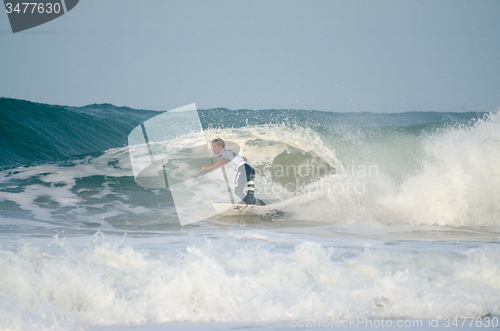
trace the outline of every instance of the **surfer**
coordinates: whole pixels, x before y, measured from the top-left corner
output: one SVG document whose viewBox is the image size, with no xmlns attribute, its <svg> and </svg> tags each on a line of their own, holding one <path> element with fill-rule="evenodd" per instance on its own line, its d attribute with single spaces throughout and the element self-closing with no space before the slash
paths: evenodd
<svg viewBox="0 0 500 331">
<path fill-rule="evenodd" d="M 212 146 L 214 154 L 219 156 L 219 161 L 210 166 L 203 166 L 200 171 L 205 171 L 219 167 L 228 163 L 235 167 L 237 172 L 235 178 L 235 194 L 245 203 L 249 205 L 258 205 L 262 206 L 266 204 L 261 200 L 254 198 L 254 189 L 255 169 L 248 163 L 246 158 L 236 153 L 232 150 L 225 148 L 225 142 L 220 138 L 212 140 Z M 247 186 L 247 194 L 244 193 L 244 187 Z"/>
</svg>

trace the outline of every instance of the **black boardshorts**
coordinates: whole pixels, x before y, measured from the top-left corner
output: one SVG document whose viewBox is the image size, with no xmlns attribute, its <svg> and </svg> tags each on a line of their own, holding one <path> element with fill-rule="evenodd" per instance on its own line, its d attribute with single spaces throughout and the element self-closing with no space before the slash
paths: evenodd
<svg viewBox="0 0 500 331">
<path fill-rule="evenodd" d="M 266 205 L 263 201 L 259 200 L 254 197 L 255 185 L 254 186 L 255 173 L 255 169 L 251 166 L 246 163 L 238 167 L 235 179 L 235 193 L 244 203 L 254 205 Z M 245 187 L 248 189 L 245 195 Z"/>
</svg>

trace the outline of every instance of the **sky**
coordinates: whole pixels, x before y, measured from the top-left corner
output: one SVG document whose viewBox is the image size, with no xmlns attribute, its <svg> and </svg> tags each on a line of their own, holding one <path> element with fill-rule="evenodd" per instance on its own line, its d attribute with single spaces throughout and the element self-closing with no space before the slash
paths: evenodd
<svg viewBox="0 0 500 331">
<path fill-rule="evenodd" d="M 75 8 L 59 18 L 23 32 L 12 33 L 6 12 L 0 13 L 0 96 L 58 105 L 81 106 L 96 103 L 106 103 L 140 109 L 167 110 L 193 103 L 200 109 L 223 107 L 231 109 L 301 109 L 344 112 L 469 111 L 497 111 L 500 107 L 500 1 L 424 0 L 357 1 L 281 0 L 170 1 L 166 0 L 81 0 Z"/>
</svg>

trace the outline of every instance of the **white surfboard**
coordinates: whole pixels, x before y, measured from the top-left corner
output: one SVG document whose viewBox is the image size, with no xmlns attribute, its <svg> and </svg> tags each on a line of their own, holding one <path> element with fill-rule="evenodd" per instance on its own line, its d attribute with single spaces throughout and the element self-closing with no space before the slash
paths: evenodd
<svg viewBox="0 0 500 331">
<path fill-rule="evenodd" d="M 275 215 L 280 217 L 283 213 L 275 209 L 270 209 L 269 206 L 263 206 L 240 204 L 229 204 L 215 203 L 211 205 L 220 215 L 227 216 L 243 215 L 250 216 L 264 216 L 277 214 Z"/>
<path fill-rule="evenodd" d="M 215 203 L 211 206 L 220 214 L 224 216 L 243 215 L 265 215 L 268 209 L 267 206 L 261 206 L 241 204 L 229 204 Z"/>
</svg>

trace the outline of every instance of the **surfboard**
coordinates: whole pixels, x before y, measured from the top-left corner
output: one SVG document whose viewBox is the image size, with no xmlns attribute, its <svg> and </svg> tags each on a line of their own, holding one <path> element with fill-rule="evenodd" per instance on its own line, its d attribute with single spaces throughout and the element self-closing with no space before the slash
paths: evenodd
<svg viewBox="0 0 500 331">
<path fill-rule="evenodd" d="M 245 215 L 250 216 L 264 216 L 272 214 L 280 215 L 283 213 L 275 209 L 271 209 L 267 206 L 263 206 L 240 204 L 227 204 L 215 203 L 211 205 L 220 215 L 225 216 Z"/>
</svg>

